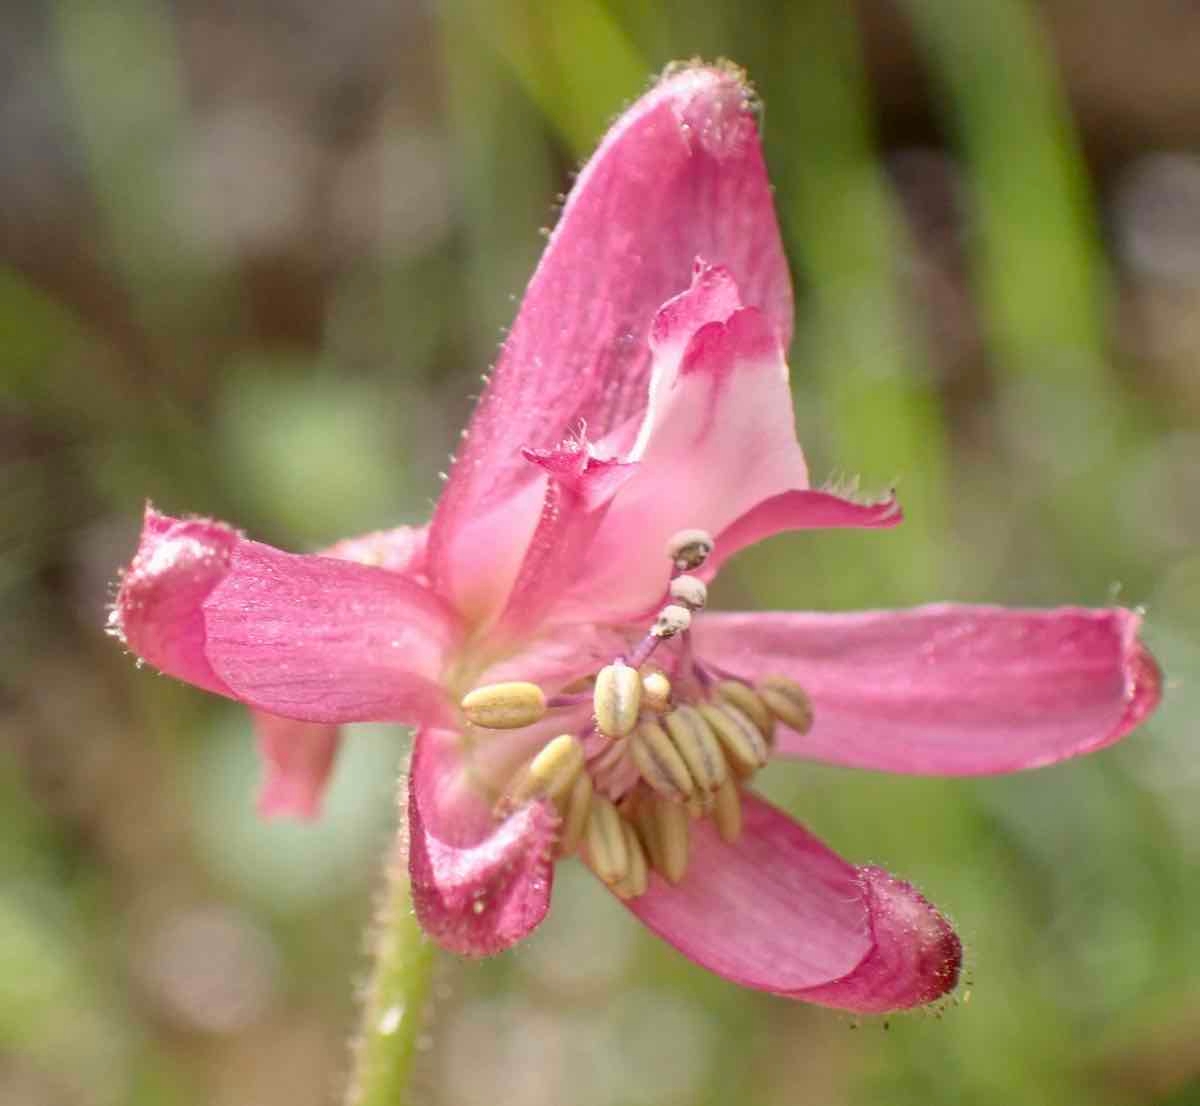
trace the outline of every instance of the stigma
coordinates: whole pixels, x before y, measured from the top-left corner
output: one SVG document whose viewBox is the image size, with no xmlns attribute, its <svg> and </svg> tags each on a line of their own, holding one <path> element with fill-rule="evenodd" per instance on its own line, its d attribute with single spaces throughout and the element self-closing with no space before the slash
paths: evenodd
<svg viewBox="0 0 1200 1106">
<path fill-rule="evenodd" d="M 724 842 L 734 844 L 742 831 L 741 791 L 770 759 L 777 723 L 806 734 L 814 721 L 810 699 L 795 679 L 771 673 L 758 677 L 724 672 L 694 655 L 690 630 L 708 602 L 705 583 L 693 574 L 712 555 L 714 541 L 705 531 L 693 529 L 672 536 L 665 551 L 673 572 L 660 610 L 626 654 L 613 659 L 567 694 L 547 697 L 537 685 L 520 681 L 477 687 L 461 701 L 465 722 L 476 731 L 519 729 L 541 721 L 560 708 L 592 706 L 590 723 L 575 732 L 559 732 L 498 786 L 494 813 L 501 818 L 528 801 L 543 800 L 553 804 L 561 820 L 556 852 L 559 857 L 576 856 L 620 898 L 635 899 L 648 889 L 651 872 L 676 885 L 688 875 L 691 823 L 708 818 Z"/>
</svg>

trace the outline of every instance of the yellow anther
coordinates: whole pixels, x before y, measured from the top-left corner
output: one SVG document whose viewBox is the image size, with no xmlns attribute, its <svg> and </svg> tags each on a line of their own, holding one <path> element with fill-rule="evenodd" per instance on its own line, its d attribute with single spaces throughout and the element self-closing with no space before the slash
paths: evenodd
<svg viewBox="0 0 1200 1106">
<path fill-rule="evenodd" d="M 687 810 L 680 804 L 651 798 L 646 804 L 652 811 L 651 819 L 654 827 L 656 854 L 653 858 L 655 867 L 671 884 L 678 884 L 686 872 L 688 860 L 690 826 Z"/>
<path fill-rule="evenodd" d="M 702 610 L 705 606 L 707 599 L 707 589 L 703 581 L 696 577 L 688 575 L 682 575 L 671 580 L 669 587 L 669 596 L 676 602 L 692 611 Z"/>
<path fill-rule="evenodd" d="M 650 631 L 653 636 L 660 638 L 671 638 L 688 629 L 691 623 L 691 613 L 689 609 L 681 605 L 672 603 L 664 607 L 659 613 Z"/>
<path fill-rule="evenodd" d="M 581 841 L 586 827 L 593 794 L 593 784 L 589 774 L 583 770 L 577 777 L 565 802 L 562 831 L 559 842 L 559 852 L 563 855 L 569 855 L 575 852 Z"/>
<path fill-rule="evenodd" d="M 739 709 L 753 721 L 770 745 L 773 741 L 775 720 L 774 716 L 756 692 L 750 687 L 738 680 L 724 680 L 717 684 L 716 691 L 718 697 Z"/>
<path fill-rule="evenodd" d="M 756 688 L 758 694 L 771 712 L 781 721 L 801 734 L 807 733 L 811 728 L 813 720 L 813 710 L 811 702 L 806 692 L 797 682 L 788 677 L 780 675 L 770 675 L 763 679 Z"/>
<path fill-rule="evenodd" d="M 694 793 L 695 783 L 685 760 L 667 732 L 655 721 L 644 721 L 635 732 L 630 741 L 630 753 L 639 772 L 654 791 L 670 799 L 682 800 Z"/>
<path fill-rule="evenodd" d="M 713 729 L 732 768 L 741 776 L 749 776 L 763 766 L 769 758 L 770 750 L 763 735 L 750 718 L 735 706 L 725 703 L 721 705 L 703 704 L 697 708 Z"/>
<path fill-rule="evenodd" d="M 696 786 L 703 792 L 714 792 L 728 776 L 728 767 L 717 739 L 709 723 L 695 708 L 688 705 L 681 705 L 665 717 L 664 721 L 673 743 L 681 755 Z"/>
<path fill-rule="evenodd" d="M 546 714 L 546 703 L 544 693 L 536 684 L 522 681 L 513 681 L 482 686 L 468 693 L 461 701 L 462 710 L 470 722 L 477 726 L 493 729 L 509 729 L 525 727 L 538 721 Z"/>
<path fill-rule="evenodd" d="M 712 811 L 713 820 L 722 839 L 731 844 L 737 841 L 742 832 L 742 814 L 740 793 L 736 782 L 731 778 L 725 781 L 715 794 L 715 800 Z"/>
<path fill-rule="evenodd" d="M 707 532 L 699 529 L 687 529 L 678 532 L 669 539 L 667 547 L 667 555 L 677 569 L 684 571 L 689 571 L 701 566 L 712 552 L 714 547 L 713 537 Z"/>
<path fill-rule="evenodd" d="M 667 676 L 659 671 L 651 671 L 642 676 L 642 704 L 643 708 L 657 714 L 665 712 L 670 707 L 671 683 Z"/>
<path fill-rule="evenodd" d="M 613 890 L 623 899 L 635 898 L 645 893 L 647 888 L 648 874 L 647 859 L 641 842 L 633 826 L 626 819 L 621 819 L 621 825 L 625 840 L 627 856 L 627 870 L 625 875 L 613 885 Z"/>
<path fill-rule="evenodd" d="M 636 724 L 641 703 L 642 685 L 640 673 L 634 668 L 618 661 L 601 669 L 597 676 L 593 696 L 596 725 L 600 732 L 613 737 L 621 737 L 631 732 Z"/>
<path fill-rule="evenodd" d="M 545 796 L 553 801 L 561 813 L 565 808 L 565 802 L 576 780 L 582 772 L 585 761 L 583 747 L 577 738 L 569 734 L 562 734 L 546 744 L 532 760 L 513 789 L 512 800 L 514 804 L 520 804 L 536 796 Z"/>
<path fill-rule="evenodd" d="M 601 795 L 594 795 L 591 802 L 584 837 L 585 858 L 588 864 L 601 880 L 611 886 L 625 877 L 629 870 L 628 844 L 623 827 L 623 820 L 611 801 Z"/>
</svg>

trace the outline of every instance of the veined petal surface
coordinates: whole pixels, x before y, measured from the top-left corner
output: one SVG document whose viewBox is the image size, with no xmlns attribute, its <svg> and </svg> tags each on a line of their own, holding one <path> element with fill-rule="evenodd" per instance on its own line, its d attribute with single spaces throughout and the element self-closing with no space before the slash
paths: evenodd
<svg viewBox="0 0 1200 1106">
<path fill-rule="evenodd" d="M 740 73 L 721 67 L 690 67 L 667 75 L 616 122 L 579 176 L 531 283 L 455 462 L 436 511 L 430 538 L 430 562 L 437 588 L 459 606 L 459 594 L 470 592 L 479 546 L 470 524 L 540 479 L 521 457 L 521 448 L 553 448 L 582 422 L 594 439 L 639 419 L 647 404 L 651 365 L 648 336 L 658 308 L 688 287 L 697 255 L 729 269 L 745 302 L 759 307 L 781 348 L 790 341 L 792 310 L 790 283 L 761 149 L 752 99 Z M 534 517 L 523 534 L 531 537 Z"/>
<path fill-rule="evenodd" d="M 961 962 L 961 945 L 942 916 L 908 885 L 874 869 L 858 869 L 844 861 L 794 820 L 749 792 L 743 796 L 743 833 L 735 844 L 724 843 L 708 820 L 693 822 L 689 872 L 677 887 L 654 875 L 648 893 L 626 904 L 647 926 L 693 961 L 740 985 L 852 1011 L 875 1013 L 929 1003 L 955 986 Z"/>
<path fill-rule="evenodd" d="M 1069 608 L 1042 610 L 939 604 L 907 610 L 838 614 L 775 612 L 737 614 L 707 613 L 693 631 L 700 657 L 746 678 L 775 673 L 791 676 L 805 688 L 814 703 L 814 723 L 806 736 L 780 727 L 777 750 L 784 755 L 902 773 L 949 775 L 991 774 L 1037 767 L 1100 749 L 1125 735 L 1153 710 L 1161 694 L 1161 675 L 1138 636 L 1140 616 L 1130 610 Z"/>
<path fill-rule="evenodd" d="M 139 550 L 122 578 L 112 624 L 133 651 L 162 671 L 273 714 L 313 722 L 378 721 L 431 722 L 446 717 L 447 706 L 439 682 L 443 664 L 460 633 L 454 616 L 439 598 L 410 578 L 388 570 L 317 555 L 293 555 L 244 538 L 227 526 L 210 520 L 178 520 L 148 509 Z"/>
</svg>

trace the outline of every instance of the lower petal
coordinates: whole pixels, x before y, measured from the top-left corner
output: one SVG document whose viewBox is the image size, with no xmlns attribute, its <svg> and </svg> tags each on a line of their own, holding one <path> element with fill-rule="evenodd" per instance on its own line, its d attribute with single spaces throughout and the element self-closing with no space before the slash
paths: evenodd
<svg viewBox="0 0 1200 1106">
<path fill-rule="evenodd" d="M 875 869 L 858 869 L 847 863 L 787 815 L 751 794 L 743 795 L 743 832 L 736 844 L 725 844 L 707 819 L 693 823 L 689 873 L 677 887 L 653 876 L 648 893 L 625 904 L 653 931 L 693 961 L 740 985 L 847 1010 L 871 1013 L 904 1008 L 934 1000 L 956 985 L 962 948 L 945 920 L 915 890 Z"/>
<path fill-rule="evenodd" d="M 253 711 L 253 719 L 264 769 L 264 778 L 258 801 L 259 812 L 263 817 L 286 816 L 304 819 L 319 817 L 321 801 L 340 742 L 340 728 L 335 725 L 297 721 L 260 711 Z"/>
<path fill-rule="evenodd" d="M 777 749 L 785 755 L 895 772 L 943 775 L 991 774 L 1037 767 L 1103 748 L 1133 730 L 1158 705 L 1162 675 L 1138 637 L 1141 616 L 1123 608 L 1030 610 L 944 604 L 893 612 L 706 614 L 693 631 L 701 658 L 750 681 L 775 672 L 799 681 L 813 701 L 813 729 L 804 736 L 781 727 Z"/>
<path fill-rule="evenodd" d="M 423 928 L 441 947 L 466 956 L 487 956 L 501 951 L 527 936 L 542 920 L 549 906 L 553 879 L 553 853 L 561 820 L 548 802 L 530 802 L 499 824 L 492 822 L 486 804 L 478 796 L 474 801 L 453 752 L 456 736 L 445 731 L 423 730 L 415 734 L 408 795 L 409 865 L 415 913 Z"/>
</svg>

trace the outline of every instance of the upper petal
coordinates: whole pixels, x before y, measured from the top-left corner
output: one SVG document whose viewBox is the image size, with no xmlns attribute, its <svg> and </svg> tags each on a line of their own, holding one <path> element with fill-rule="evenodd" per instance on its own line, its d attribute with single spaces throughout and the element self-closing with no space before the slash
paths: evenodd
<svg viewBox="0 0 1200 1106">
<path fill-rule="evenodd" d="M 447 653 L 457 641 L 457 623 L 442 601 L 412 579 L 387 570 L 321 556 L 296 556 L 245 539 L 226 525 L 208 520 L 177 520 L 148 509 L 139 550 L 123 577 L 113 613 L 113 627 L 139 656 L 165 672 L 270 713 L 312 722 L 435 720 L 446 710 L 439 680 Z"/>
<path fill-rule="evenodd" d="M 625 904 L 651 929 L 697 963 L 741 985 L 852 1011 L 878 1012 L 909 1007 L 936 999 L 956 985 L 962 948 L 945 919 L 909 886 L 875 869 L 855 869 L 789 817 L 750 793 L 743 796 L 743 833 L 733 846 L 722 841 L 708 820 L 694 821 L 688 873 L 677 887 L 654 875 L 648 893 Z"/>
<path fill-rule="evenodd" d="M 478 544 L 465 532 L 472 521 L 539 479 L 520 456 L 521 447 L 552 448 L 582 419 L 595 438 L 640 415 L 646 406 L 650 373 L 649 330 L 658 307 L 687 286 L 697 254 L 728 268 L 747 302 L 759 306 L 779 344 L 789 342 L 792 311 L 790 285 L 749 93 L 738 72 L 720 68 L 688 68 L 669 75 L 618 120 L 578 178 L 533 279 L 469 429 L 436 512 L 431 535 L 431 564 L 439 589 L 456 600 L 477 570 Z"/>
<path fill-rule="evenodd" d="M 1123 608 L 1026 610 L 944 604 L 906 610 L 841 614 L 789 613 L 707 614 L 694 625 L 696 648 L 702 658 L 747 679 L 776 672 L 793 677 L 808 691 L 814 706 L 813 729 L 803 736 L 781 728 L 778 749 L 784 754 L 848 765 L 918 774 L 989 774 L 1036 767 L 1102 748 L 1129 732 L 1153 710 L 1160 698 L 1161 678 L 1153 659 L 1138 639 L 1139 615 Z"/>
<path fill-rule="evenodd" d="M 574 588 L 575 607 L 597 618 L 622 619 L 637 615 L 661 600 L 671 568 L 665 550 L 672 533 L 697 527 L 717 535 L 761 502 L 807 485 L 807 469 L 796 437 L 786 366 L 779 346 L 761 311 L 737 306 L 728 317 L 706 320 L 704 309 L 713 298 L 703 284 L 714 270 L 698 268 L 692 288 L 660 313 L 681 315 L 671 325 L 696 325 L 686 343 L 655 343 L 655 365 L 650 405 L 632 452 L 638 468 L 615 496 L 592 545 L 585 568 Z M 723 283 L 731 284 L 728 274 L 718 273 Z M 685 313 L 678 308 L 699 301 Z M 729 300 L 737 304 L 736 289 Z"/>
</svg>

